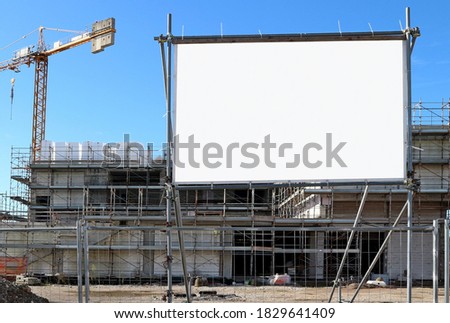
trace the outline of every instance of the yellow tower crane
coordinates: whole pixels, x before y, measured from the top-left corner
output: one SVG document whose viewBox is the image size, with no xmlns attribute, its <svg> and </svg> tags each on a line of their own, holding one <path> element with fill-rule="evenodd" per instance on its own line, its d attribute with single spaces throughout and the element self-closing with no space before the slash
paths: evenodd
<svg viewBox="0 0 450 323">
<path fill-rule="evenodd" d="M 26 47 L 16 51 L 13 58 L 0 63 L 0 72 L 7 70 L 18 72 L 21 65 L 35 65 L 34 95 L 33 108 L 32 137 L 32 160 L 36 161 L 40 160 L 42 142 L 45 138 L 46 114 L 47 85 L 48 71 L 48 57 L 52 55 L 92 41 L 91 52 L 96 53 L 103 51 L 105 47 L 114 45 L 115 25 L 114 17 L 93 23 L 91 32 L 83 33 L 72 38 L 68 42 L 64 43 L 60 41 L 55 42 L 52 48 L 48 49 L 44 41 L 43 30 L 68 31 L 61 29 L 41 27 L 38 29 L 39 35 L 36 51 L 33 46 Z M 11 92 L 11 100 L 13 94 Z"/>
</svg>

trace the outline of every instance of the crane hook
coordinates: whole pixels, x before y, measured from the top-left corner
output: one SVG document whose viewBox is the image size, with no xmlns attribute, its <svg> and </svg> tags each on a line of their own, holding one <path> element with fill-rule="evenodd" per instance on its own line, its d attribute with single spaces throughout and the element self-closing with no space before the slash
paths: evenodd
<svg viewBox="0 0 450 323">
<path fill-rule="evenodd" d="M 10 120 L 12 120 L 12 110 L 14 95 L 14 90 L 15 78 L 12 78 L 11 81 L 11 90 L 10 95 L 11 103 L 10 116 Z"/>
</svg>

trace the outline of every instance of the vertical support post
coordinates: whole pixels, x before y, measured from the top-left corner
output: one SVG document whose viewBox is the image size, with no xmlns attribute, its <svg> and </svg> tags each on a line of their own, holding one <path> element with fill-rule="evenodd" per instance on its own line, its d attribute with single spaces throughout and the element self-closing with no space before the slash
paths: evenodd
<svg viewBox="0 0 450 323">
<path fill-rule="evenodd" d="M 76 228 L 77 250 L 77 272 L 78 294 L 78 303 L 83 303 L 83 294 L 82 267 L 83 255 L 82 244 L 82 240 L 81 221 L 83 220 L 77 220 L 76 224 Z"/>
<path fill-rule="evenodd" d="M 340 277 L 338 280 L 338 303 L 342 303 L 342 281 Z"/>
<path fill-rule="evenodd" d="M 89 279 L 90 281 L 89 272 L 89 248 L 88 235 L 88 231 L 86 223 L 85 222 L 82 228 L 84 243 L 84 261 L 85 281 L 85 303 L 89 303 L 90 297 L 90 290 L 89 283 L 90 285 Z"/>
<path fill-rule="evenodd" d="M 406 7 L 406 25 L 407 47 L 407 53 L 406 57 L 407 65 L 407 112 L 408 116 L 407 133 L 407 167 L 408 185 L 412 185 L 413 177 L 412 150 L 412 111 L 411 78 L 411 41 L 412 37 L 410 29 L 411 29 L 410 18 L 410 8 Z M 413 223 L 413 194 L 412 187 L 408 187 L 407 202 L 408 200 L 407 223 L 408 230 L 407 233 L 407 303 L 411 303 L 412 299 L 412 232 L 411 228 Z"/>
<path fill-rule="evenodd" d="M 167 141 L 166 162 L 166 184 L 171 186 L 172 178 L 171 152 L 172 146 L 172 137 L 171 106 L 171 84 L 172 62 L 172 46 L 171 42 L 172 34 L 172 18 L 171 14 L 168 14 L 167 19 L 167 51 L 166 78 L 165 82 L 166 86 L 166 114 L 167 122 L 166 137 Z M 167 302 L 172 304 L 172 257 L 172 241 L 171 230 L 166 230 L 167 256 Z M 171 215 L 172 211 L 171 209 L 172 197 L 168 195 L 173 193 L 167 190 L 166 209 L 166 218 L 167 226 L 171 226 L 172 220 Z"/>
<path fill-rule="evenodd" d="M 439 264 L 439 221 L 440 220 L 437 219 L 433 220 L 433 300 L 434 304 L 439 302 L 438 292 Z"/>
<path fill-rule="evenodd" d="M 325 232 L 317 232 L 316 235 L 316 240 L 315 249 L 319 250 L 319 252 L 315 254 L 314 260 L 315 280 L 323 279 L 324 277 L 324 271 L 325 265 L 324 263 L 325 259 L 324 254 L 325 254 L 323 250 L 325 249 Z"/>
<path fill-rule="evenodd" d="M 223 212 L 222 217 L 224 218 L 226 217 L 226 213 L 227 197 L 227 189 L 224 189 L 223 194 Z"/>
<path fill-rule="evenodd" d="M 253 187 L 251 190 L 251 214 L 252 218 L 254 217 L 255 213 L 254 214 L 255 204 L 255 190 Z"/>
<path fill-rule="evenodd" d="M 172 72 L 172 15 L 168 13 L 167 22 L 167 59 L 166 66 L 167 70 L 166 77 L 167 77 L 166 84 L 166 92 L 167 96 L 166 99 L 167 127 L 166 131 L 167 141 L 168 146 L 167 149 L 167 160 L 166 171 L 172 171 L 171 156 L 171 151 L 173 142 L 172 133 L 172 120 L 171 122 L 172 111 L 171 107 L 172 103 L 172 78 L 171 80 Z M 171 172 L 166 174 L 171 180 Z"/>
<path fill-rule="evenodd" d="M 251 245 L 250 256 L 250 270 L 249 274 L 252 280 L 254 278 L 256 283 L 256 269 L 254 272 L 254 268 L 255 258 L 254 260 L 255 254 L 255 244 L 254 246 L 255 235 L 253 230 L 251 230 L 250 232 L 250 236 L 251 242 L 250 240 Z M 254 226 L 254 224 L 252 220 L 252 229 Z M 252 273 L 255 272 L 255 274 Z"/>
<path fill-rule="evenodd" d="M 444 254 L 444 301 L 445 303 L 449 303 L 449 237 L 450 232 L 449 225 L 449 214 L 447 214 L 447 217 L 444 222 L 444 229 L 445 227 L 444 234 Z"/>
<path fill-rule="evenodd" d="M 275 232 L 273 229 L 271 232 L 271 247 L 272 245 L 271 254 L 271 273 L 274 274 L 275 274 L 276 267 L 275 264 Z M 275 225 L 274 221 L 273 223 L 272 221 L 272 227 L 276 226 Z"/>
<path fill-rule="evenodd" d="M 328 302 L 330 303 L 332 299 L 335 290 L 343 270 L 346 259 L 354 237 L 356 231 L 352 230 L 349 238 L 347 244 L 346 248 L 339 267 L 338 271 L 334 280 L 332 290 L 329 297 Z M 367 198 L 369 186 L 367 185 L 366 185 L 360 205 L 353 225 L 353 229 L 357 227 Z"/>
<path fill-rule="evenodd" d="M 276 190 L 276 188 L 272 188 L 272 192 L 271 205 L 271 215 L 273 219 L 275 216 L 275 209 L 276 193 L 277 188 Z"/>
</svg>

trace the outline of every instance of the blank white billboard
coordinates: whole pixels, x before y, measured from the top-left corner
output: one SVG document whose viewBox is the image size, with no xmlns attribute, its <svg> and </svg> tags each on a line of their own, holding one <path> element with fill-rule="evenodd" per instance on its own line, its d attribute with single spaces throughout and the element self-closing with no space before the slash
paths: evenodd
<svg viewBox="0 0 450 323">
<path fill-rule="evenodd" d="M 370 181 L 401 180 L 405 178 L 406 104 L 407 95 L 406 40 L 375 40 L 369 41 L 261 42 L 245 43 L 181 43 L 175 45 L 174 161 L 173 181 L 177 184 L 213 183 L 269 183 L 343 181 Z"/>
</svg>

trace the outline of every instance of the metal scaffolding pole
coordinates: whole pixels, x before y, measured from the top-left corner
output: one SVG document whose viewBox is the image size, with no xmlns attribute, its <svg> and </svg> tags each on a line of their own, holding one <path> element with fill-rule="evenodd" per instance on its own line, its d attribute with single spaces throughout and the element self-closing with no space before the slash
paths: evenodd
<svg viewBox="0 0 450 323">
<path fill-rule="evenodd" d="M 186 293 L 187 302 L 190 303 L 192 302 L 190 291 L 190 281 L 187 266 L 186 258 L 185 254 L 184 235 L 184 231 L 177 230 L 178 237 L 179 243 L 180 257 L 181 255 L 183 273 L 184 277 L 184 281 Z M 173 189 L 172 193 L 174 198 L 174 203 L 176 223 L 177 227 L 181 227 L 183 226 L 182 222 L 181 209 L 180 201 L 179 192 Z"/>
<path fill-rule="evenodd" d="M 172 137 L 171 106 L 171 84 L 172 62 L 172 18 L 171 14 L 168 14 L 167 19 L 167 60 L 165 77 L 166 99 L 166 114 L 167 122 L 166 137 L 167 141 L 166 156 L 166 184 L 171 186 L 172 165 L 171 162 Z M 167 230 L 166 236 L 167 248 L 167 255 L 166 259 L 167 267 L 167 302 L 172 304 L 172 295 L 173 297 L 172 284 L 172 240 L 171 231 Z M 172 191 L 167 190 L 166 209 L 166 223 L 169 228 L 172 224 L 171 207 L 172 202 L 171 198 Z"/>
<path fill-rule="evenodd" d="M 406 7 L 406 23 L 407 51 L 406 58 L 407 66 L 407 113 L 408 117 L 407 122 L 407 180 L 408 189 L 407 198 L 408 203 L 407 222 L 408 228 L 411 228 L 413 223 L 413 188 L 414 174 L 412 148 L 412 115 L 411 72 L 411 55 L 415 37 L 413 37 L 410 21 L 410 8 Z M 408 229 L 407 236 L 407 302 L 410 303 L 412 298 L 412 231 Z"/>
<path fill-rule="evenodd" d="M 83 296 L 82 298 L 83 292 L 82 269 L 83 256 L 82 255 L 82 236 L 81 225 L 82 227 L 81 221 L 83 220 L 77 220 L 76 225 L 77 250 L 77 272 L 78 294 L 78 303 L 82 303 L 83 301 Z"/>
<path fill-rule="evenodd" d="M 440 220 L 437 219 L 433 220 L 433 302 L 438 304 L 439 300 L 439 292 L 438 287 L 439 279 L 439 221 Z"/>
<path fill-rule="evenodd" d="M 90 289 L 89 264 L 89 248 L 88 233 L 88 229 L 86 225 L 82 225 L 82 232 L 84 248 L 84 261 L 85 281 L 85 302 L 89 304 L 90 296 Z"/>
<path fill-rule="evenodd" d="M 330 303 L 332 299 L 334 292 L 336 288 L 339 283 L 341 274 L 348 254 L 353 240 L 354 235 L 356 231 L 354 229 L 358 226 L 359 220 L 362 214 L 362 212 L 364 208 L 365 202 L 367 198 L 369 186 L 367 185 L 366 184 L 365 188 L 361 202 L 355 219 L 354 222 L 350 236 L 347 242 L 347 245 L 343 256 L 337 273 L 335 279 L 334 279 L 332 288 L 328 301 Z"/>
<path fill-rule="evenodd" d="M 172 234 L 171 230 L 166 230 L 166 256 L 167 278 L 167 302 L 172 304 L 172 297 L 173 293 L 172 288 L 172 262 L 173 258 L 172 251 Z M 171 195 L 170 197 L 171 192 L 167 191 L 166 212 L 166 225 L 168 229 L 172 227 L 171 220 L 172 222 L 171 215 Z"/>
<path fill-rule="evenodd" d="M 444 301 L 445 303 L 449 303 L 449 265 L 450 267 L 449 260 L 449 232 L 450 234 L 449 226 L 450 222 L 447 214 L 447 217 L 444 222 Z"/>
</svg>

